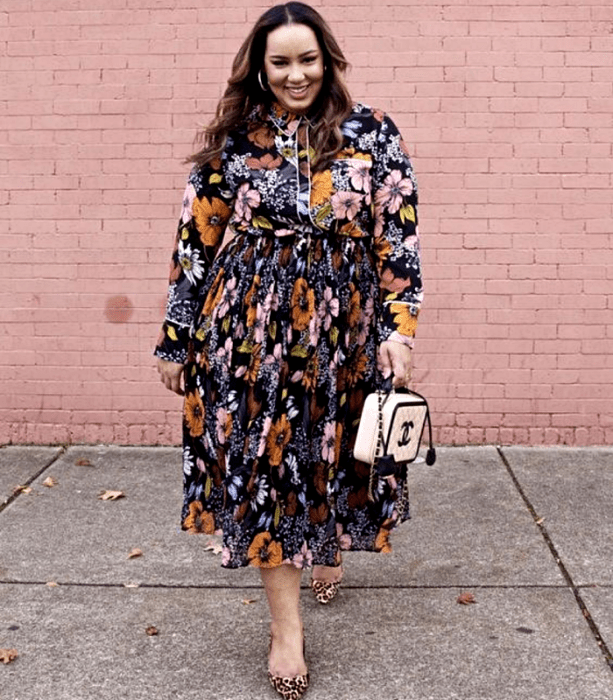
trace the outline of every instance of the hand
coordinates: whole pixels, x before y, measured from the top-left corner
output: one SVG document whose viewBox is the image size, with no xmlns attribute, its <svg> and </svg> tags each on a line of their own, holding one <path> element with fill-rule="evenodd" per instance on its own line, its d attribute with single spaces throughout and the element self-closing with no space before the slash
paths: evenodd
<svg viewBox="0 0 613 700">
<path fill-rule="evenodd" d="M 385 341 L 379 345 L 378 354 L 378 366 L 384 378 L 388 378 L 393 373 L 393 387 L 407 387 L 411 377 L 411 350 L 409 346 L 395 341 Z"/>
<path fill-rule="evenodd" d="M 157 363 L 157 370 L 160 375 L 161 381 L 166 387 L 168 389 L 180 395 L 184 395 L 184 391 L 182 387 L 182 380 L 184 365 L 180 363 L 177 363 L 158 358 Z"/>
</svg>

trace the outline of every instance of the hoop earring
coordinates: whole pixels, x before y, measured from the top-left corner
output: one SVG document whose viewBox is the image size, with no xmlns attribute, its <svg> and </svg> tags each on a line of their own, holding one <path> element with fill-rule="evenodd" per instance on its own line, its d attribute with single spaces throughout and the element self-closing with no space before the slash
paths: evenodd
<svg viewBox="0 0 613 700">
<path fill-rule="evenodd" d="M 262 73 L 262 68 L 258 73 L 258 80 L 261 88 L 263 92 L 267 92 L 269 88 L 265 86 L 263 82 Z"/>
</svg>

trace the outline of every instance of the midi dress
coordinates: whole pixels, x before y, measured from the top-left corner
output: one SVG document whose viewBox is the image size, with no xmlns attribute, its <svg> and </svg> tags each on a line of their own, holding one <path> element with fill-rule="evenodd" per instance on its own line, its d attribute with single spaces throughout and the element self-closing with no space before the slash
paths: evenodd
<svg viewBox="0 0 613 700">
<path fill-rule="evenodd" d="M 256 106 L 242 126 L 231 133 L 218 160 L 194 168 L 189 176 L 172 258 L 166 315 L 155 352 L 158 357 L 185 365 L 182 529 L 197 533 L 223 533 L 221 565 L 225 568 L 336 565 L 342 550 L 391 551 L 389 536 L 394 527 L 409 517 L 406 473 L 393 479 L 371 478 L 370 467 L 354 458 L 352 453 L 364 399 L 381 382 L 375 369 L 378 344 L 386 340 L 412 345 L 422 296 L 415 179 L 405 144 L 393 121 L 383 112 L 358 103 L 342 124 L 343 146 L 324 169 L 313 168 L 309 135 L 311 122 L 275 104 Z"/>
</svg>

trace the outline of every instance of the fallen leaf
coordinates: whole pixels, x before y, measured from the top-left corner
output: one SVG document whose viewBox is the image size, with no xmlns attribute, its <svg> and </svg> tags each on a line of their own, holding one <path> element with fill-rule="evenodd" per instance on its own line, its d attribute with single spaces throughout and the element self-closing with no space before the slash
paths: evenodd
<svg viewBox="0 0 613 700">
<path fill-rule="evenodd" d="M 468 605 L 476 603 L 473 593 L 466 592 L 457 597 L 457 603 L 464 605 Z"/>
<path fill-rule="evenodd" d="M 105 501 L 112 500 L 116 500 L 125 497 L 125 493 L 121 491 L 113 490 L 106 490 L 100 494 L 98 498 Z"/>
<path fill-rule="evenodd" d="M 45 486 L 51 488 L 57 485 L 59 483 L 51 476 L 48 477 L 42 482 L 44 487 Z"/>
<path fill-rule="evenodd" d="M 24 485 L 20 485 L 16 487 L 15 488 L 13 492 L 15 496 L 16 495 L 20 493 L 23 493 L 28 494 L 32 492 L 32 488 L 30 486 Z"/>
<path fill-rule="evenodd" d="M 46 583 L 46 586 L 49 587 L 54 588 L 59 586 L 60 585 L 56 582 L 54 581 L 50 581 Z"/>
<path fill-rule="evenodd" d="M 159 634 L 158 630 L 155 626 L 151 625 L 146 628 L 146 634 L 149 636 L 155 636 Z"/>
<path fill-rule="evenodd" d="M 136 583 L 126 583 L 125 582 L 124 587 L 129 588 L 139 588 L 140 584 Z"/>
<path fill-rule="evenodd" d="M 536 524 L 540 525 L 544 522 L 545 518 L 543 517 L 540 518 L 536 520 Z"/>
<path fill-rule="evenodd" d="M 215 555 L 221 554 L 222 550 L 222 545 L 218 544 L 210 544 L 206 546 L 205 547 L 205 551 L 212 551 Z"/>
<path fill-rule="evenodd" d="M 253 604 L 257 602 L 257 599 L 243 599 L 242 602 L 243 605 L 249 605 Z"/>
<path fill-rule="evenodd" d="M 128 557 L 129 559 L 136 558 L 142 556 L 143 554 L 142 550 L 138 548 L 134 548 L 129 552 Z"/>
<path fill-rule="evenodd" d="M 18 657 L 18 653 L 16 649 L 0 649 L 0 662 L 7 664 L 11 663 L 13 661 Z"/>
<path fill-rule="evenodd" d="M 75 464 L 77 466 L 93 466 L 90 460 L 85 458 L 81 458 L 77 460 L 76 459 Z"/>
</svg>

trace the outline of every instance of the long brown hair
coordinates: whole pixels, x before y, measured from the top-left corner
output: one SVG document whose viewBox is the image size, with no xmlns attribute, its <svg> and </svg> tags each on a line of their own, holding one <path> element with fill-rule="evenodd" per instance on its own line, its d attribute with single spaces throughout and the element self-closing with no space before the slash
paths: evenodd
<svg viewBox="0 0 613 700">
<path fill-rule="evenodd" d="M 265 51 L 268 34 L 280 26 L 292 24 L 304 24 L 312 29 L 322 50 L 325 70 L 322 86 L 314 105 L 310 143 L 314 150 L 313 170 L 321 170 L 342 146 L 343 138 L 340 127 L 351 111 L 352 101 L 343 77 L 348 65 L 341 49 L 326 22 L 316 10 L 301 2 L 290 2 L 272 7 L 259 18 L 239 50 L 234 60 L 227 88 L 217 107 L 213 121 L 198 133 L 195 142 L 202 147 L 185 161 L 201 166 L 219 157 L 223 151 L 229 132 L 238 127 L 257 105 L 266 105 L 271 101 L 270 92 L 263 89 L 258 78 L 259 71 L 263 68 Z"/>
</svg>

